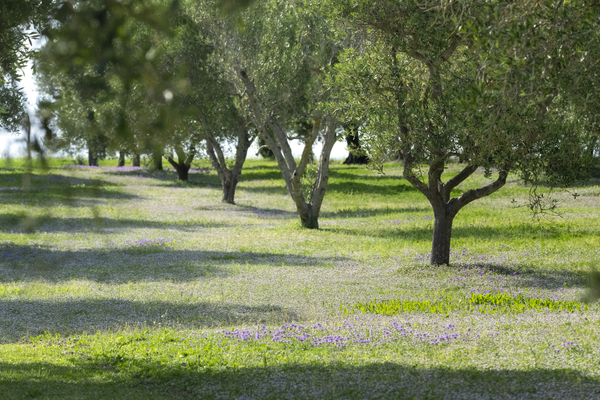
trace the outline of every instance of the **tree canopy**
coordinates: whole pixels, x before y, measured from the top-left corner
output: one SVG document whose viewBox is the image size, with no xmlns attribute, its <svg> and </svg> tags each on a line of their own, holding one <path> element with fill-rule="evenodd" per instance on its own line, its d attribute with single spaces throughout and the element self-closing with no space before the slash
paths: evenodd
<svg viewBox="0 0 600 400">
<path fill-rule="evenodd" d="M 401 151 L 404 156 L 403 176 L 430 201 L 435 217 L 431 262 L 435 264 L 449 264 L 452 221 L 462 207 L 501 188 L 505 184 L 509 172 L 516 172 L 531 182 L 542 175 L 553 184 L 568 185 L 581 178 L 595 155 L 595 140 L 589 137 L 589 122 L 595 116 L 582 114 L 581 106 L 594 106 L 598 93 L 578 85 L 581 73 L 595 75 L 597 67 L 585 60 L 598 41 L 582 35 L 596 23 L 594 8 L 584 12 L 586 4 L 557 2 L 553 4 L 489 2 L 397 2 L 383 1 L 335 1 L 332 12 L 338 19 L 359 29 L 367 30 L 369 40 L 359 49 L 348 49 L 343 52 L 330 85 L 341 93 L 331 107 L 350 117 L 366 116 L 368 120 L 362 128 L 367 134 L 367 149 L 373 159 L 380 162 L 392 152 Z M 481 167 L 494 176 L 494 181 L 487 186 L 463 192 L 457 191 L 458 186 Z M 453 158 L 466 163 L 463 171 L 442 181 L 445 166 Z"/>
</svg>

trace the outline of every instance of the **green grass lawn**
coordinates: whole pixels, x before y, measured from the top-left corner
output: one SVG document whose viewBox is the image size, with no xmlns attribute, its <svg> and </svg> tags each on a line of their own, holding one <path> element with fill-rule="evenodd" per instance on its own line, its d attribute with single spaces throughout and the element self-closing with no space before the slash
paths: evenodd
<svg viewBox="0 0 600 400">
<path fill-rule="evenodd" d="M 514 175 L 500 192 L 465 207 L 454 220 L 451 267 L 428 266 L 433 220 L 428 201 L 402 178 L 400 164 L 386 164 L 384 176 L 360 167 L 334 164 L 317 232 L 302 229 L 281 177 L 273 162 L 253 160 L 246 162 L 234 205 L 221 204 L 220 180 L 204 161 L 197 163 L 188 183 L 177 182 L 175 172 L 115 168 L 116 160 L 103 161 L 100 168 L 68 167 L 68 160 L 51 160 L 52 169 L 35 169 L 28 182 L 22 159 L 0 165 L 0 399 L 393 399 L 397 398 L 500 399 L 504 398 L 581 399 L 600 398 L 600 305 L 583 303 L 590 269 L 600 265 L 600 189 L 597 179 L 557 195 L 561 216 L 534 220 L 526 207 L 529 189 Z M 480 171 L 456 189 L 456 193 L 493 181 Z M 458 171 L 459 165 L 451 165 L 447 176 Z"/>
</svg>

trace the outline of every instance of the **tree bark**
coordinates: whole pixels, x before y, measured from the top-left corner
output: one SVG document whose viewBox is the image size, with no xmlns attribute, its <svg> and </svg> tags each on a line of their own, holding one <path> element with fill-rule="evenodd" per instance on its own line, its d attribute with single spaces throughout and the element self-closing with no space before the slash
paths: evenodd
<svg viewBox="0 0 600 400">
<path fill-rule="evenodd" d="M 368 164 L 369 159 L 362 149 L 359 138 L 358 129 L 358 125 L 351 125 L 347 127 L 350 132 L 345 137 L 349 154 L 347 158 L 342 164 L 349 165 L 361 165 Z"/>
<path fill-rule="evenodd" d="M 88 162 L 89 166 L 98 166 L 98 158 L 94 150 L 90 148 L 88 148 Z"/>
<path fill-rule="evenodd" d="M 136 167 L 140 167 L 140 155 L 138 153 L 134 153 L 132 159 L 132 166 Z"/>
<path fill-rule="evenodd" d="M 154 169 L 157 170 L 161 170 L 161 172 L 164 168 L 163 167 L 162 158 L 162 154 L 155 152 L 153 155 Z"/>
<path fill-rule="evenodd" d="M 178 177 L 178 179 L 184 181 L 188 181 L 188 173 L 191 165 L 187 165 L 184 161 L 177 162 L 173 159 L 170 156 L 168 159 L 169 163 L 173 166 L 177 173 Z"/>
<path fill-rule="evenodd" d="M 188 181 L 189 170 L 190 168 L 189 166 L 183 165 L 182 167 L 176 168 L 178 176 L 178 179 L 182 181 Z"/>
<path fill-rule="evenodd" d="M 433 265 L 450 265 L 450 250 L 452 226 L 454 217 L 452 213 L 447 212 L 444 207 L 440 207 L 440 209 L 434 211 L 435 218 L 434 222 L 432 246 L 430 263 Z"/>
<path fill-rule="evenodd" d="M 125 165 L 125 155 L 123 151 L 119 152 L 118 167 L 124 167 Z"/>
<path fill-rule="evenodd" d="M 222 182 L 222 188 L 223 192 L 222 201 L 223 203 L 236 204 L 234 203 L 235 197 L 235 192 L 237 184 L 237 179 L 233 179 L 231 180 L 226 180 Z"/>
<path fill-rule="evenodd" d="M 238 124 L 237 143 L 236 147 L 235 162 L 231 169 L 228 168 L 224 154 L 220 144 L 209 130 L 206 134 L 207 152 L 214 168 L 217 172 L 222 184 L 222 192 L 223 190 L 222 202 L 232 204 L 234 204 L 235 198 L 235 190 L 240 178 L 243 165 L 246 159 L 248 150 L 251 145 L 253 140 L 248 133 L 246 121 L 239 119 Z M 205 116 L 201 116 L 203 120 L 206 124 Z"/>
<path fill-rule="evenodd" d="M 300 218 L 302 227 L 309 229 L 319 229 L 318 218 L 318 213 L 316 216 L 312 206 L 308 205 L 303 211 L 299 213 Z"/>
</svg>

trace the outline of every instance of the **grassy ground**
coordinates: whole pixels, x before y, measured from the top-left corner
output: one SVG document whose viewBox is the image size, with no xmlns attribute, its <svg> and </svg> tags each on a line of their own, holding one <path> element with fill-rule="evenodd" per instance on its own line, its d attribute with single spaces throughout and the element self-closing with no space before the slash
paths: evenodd
<svg viewBox="0 0 600 400">
<path fill-rule="evenodd" d="M 464 208 L 454 221 L 452 266 L 432 268 L 427 263 L 433 221 L 428 203 L 401 176 L 399 164 L 387 165 L 383 176 L 358 167 L 334 165 L 318 231 L 302 230 L 274 162 L 248 161 L 238 188 L 236 205 L 222 205 L 218 177 L 200 163 L 188 183 L 175 182 L 175 173 L 113 168 L 117 161 L 106 161 L 101 168 L 66 167 L 68 160 L 55 161 L 53 170 L 34 170 L 28 187 L 23 163 L 17 160 L 0 168 L 0 397 L 8 399 L 155 399 L 453 398 L 600 398 L 600 306 L 581 303 L 587 287 L 587 272 L 600 261 L 598 180 L 558 195 L 562 217 L 539 222 L 532 219 L 526 207 L 528 189 L 514 176 L 502 191 Z M 493 181 L 479 171 L 455 192 Z"/>
</svg>

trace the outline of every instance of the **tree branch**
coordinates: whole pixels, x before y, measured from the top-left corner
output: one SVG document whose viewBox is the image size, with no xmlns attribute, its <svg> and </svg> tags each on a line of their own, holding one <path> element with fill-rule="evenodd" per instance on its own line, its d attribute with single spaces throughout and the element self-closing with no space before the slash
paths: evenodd
<svg viewBox="0 0 600 400">
<path fill-rule="evenodd" d="M 498 180 L 487 186 L 481 188 L 470 190 L 462 194 L 460 197 L 451 199 L 448 204 L 455 214 L 463 207 L 471 202 L 481 198 L 489 195 L 495 192 L 505 185 L 507 176 L 511 165 L 507 164 L 500 170 Z"/>
<path fill-rule="evenodd" d="M 284 130 L 279 124 L 272 114 L 267 118 L 267 122 L 275 134 L 279 147 L 280 147 L 287 164 L 290 171 L 294 171 L 297 166 L 287 139 L 287 136 Z"/>
<path fill-rule="evenodd" d="M 310 135 L 306 141 L 304 147 L 299 166 L 296 169 L 293 173 L 293 179 L 299 183 L 302 176 L 308 163 L 312 151 L 312 147 L 317 137 L 320 130 L 322 117 L 321 116 L 321 112 L 317 110 L 316 114 L 317 114 L 313 122 L 313 127 Z"/>
<path fill-rule="evenodd" d="M 430 193 L 428 187 L 416 176 L 414 172 L 413 167 L 414 158 L 410 150 L 406 150 L 402 149 L 405 156 L 405 161 L 403 171 L 403 177 L 417 189 L 429 199 L 430 197 Z"/>
<path fill-rule="evenodd" d="M 267 132 L 264 122 L 262 110 L 255 96 L 255 87 L 253 82 L 249 78 L 244 70 L 239 70 L 238 72 L 245 86 L 246 96 L 252 110 L 253 120 L 257 128 L 262 139 L 266 142 L 273 153 L 276 159 L 287 187 L 289 193 L 293 197 L 293 189 L 291 183 L 291 173 L 282 154 L 281 150 Z"/>
<path fill-rule="evenodd" d="M 225 172 L 221 167 L 219 163 L 212 144 L 208 139 L 207 142 L 207 152 L 211 161 L 212 164 L 220 178 L 223 184 L 227 180 L 227 176 Z"/>
<path fill-rule="evenodd" d="M 450 59 L 450 58 L 457 48 L 462 42 L 460 36 L 456 35 L 453 39 L 449 46 L 438 56 L 438 59 L 434 62 L 434 66 L 437 68 Z"/>
<path fill-rule="evenodd" d="M 311 201 L 314 214 L 318 216 L 323 201 L 328 183 L 329 173 L 329 160 L 332 149 L 337 139 L 336 133 L 337 121 L 328 113 L 325 131 L 323 147 L 321 152 L 316 179 L 311 190 Z"/>
<path fill-rule="evenodd" d="M 477 165 L 468 165 L 455 176 L 449 180 L 447 182 L 444 186 L 445 190 L 445 196 L 447 193 L 448 199 L 450 193 L 455 187 L 459 185 L 476 171 L 478 167 Z"/>
<path fill-rule="evenodd" d="M 224 170 L 229 171 L 226 165 L 226 161 L 222 150 L 220 145 L 216 139 L 214 137 L 211 132 L 207 131 L 206 134 L 207 145 L 209 145 L 213 148 L 216 153 L 220 167 Z"/>
</svg>

